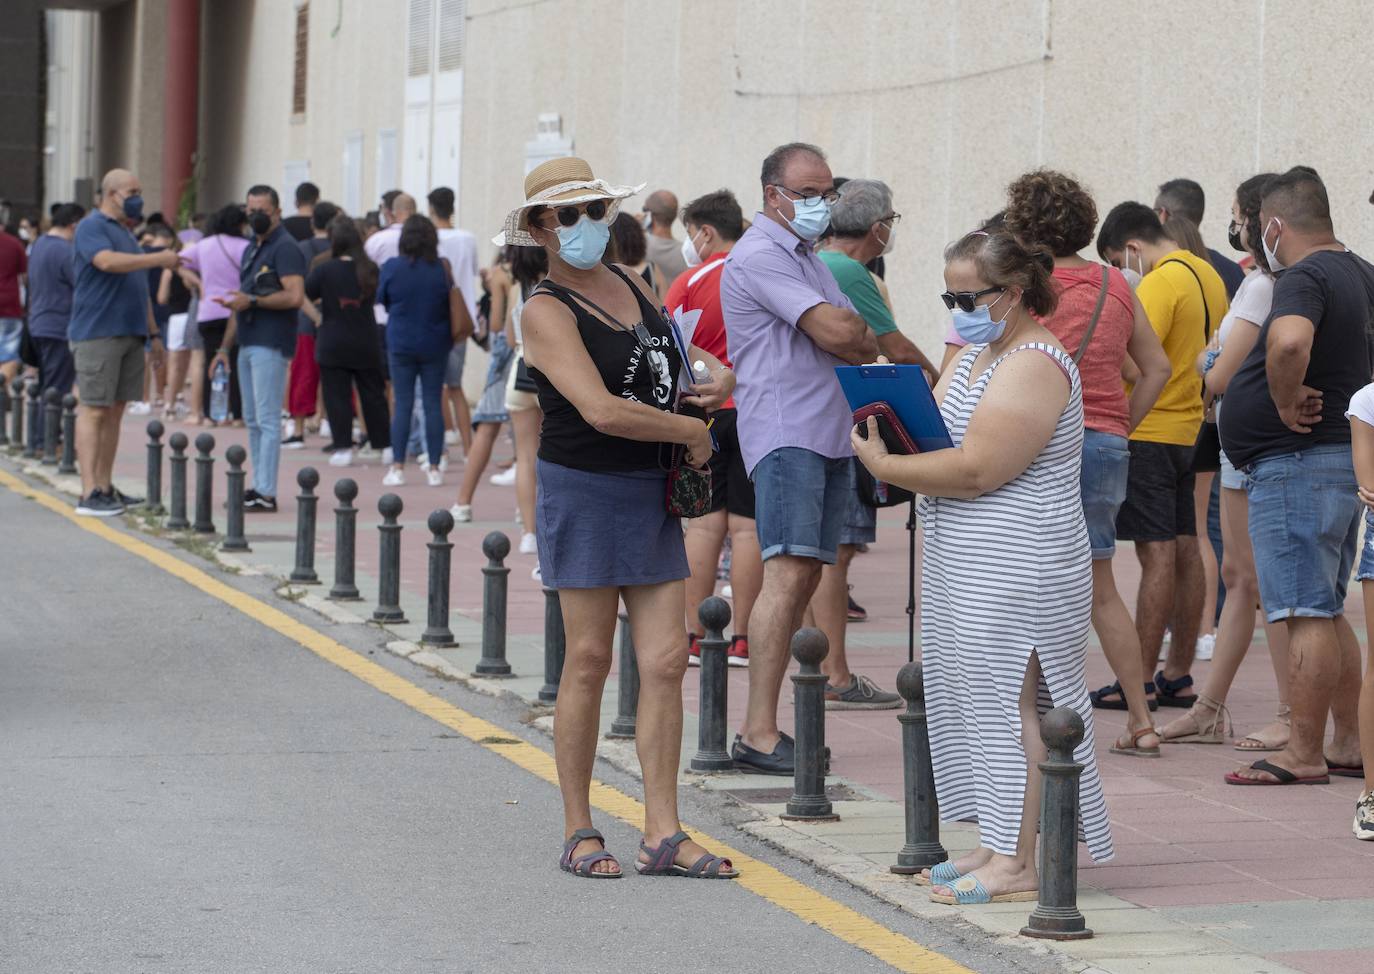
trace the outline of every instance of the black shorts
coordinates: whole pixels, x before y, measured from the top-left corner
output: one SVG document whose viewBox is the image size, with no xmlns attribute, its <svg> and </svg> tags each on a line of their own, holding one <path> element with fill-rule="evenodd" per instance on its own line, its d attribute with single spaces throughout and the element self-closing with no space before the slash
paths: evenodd
<svg viewBox="0 0 1374 974">
<path fill-rule="evenodd" d="M 1195 475 L 1192 469 L 1194 446 L 1130 440 L 1128 444 L 1130 454 L 1126 498 L 1117 516 L 1117 539 L 1139 542 L 1169 541 L 1181 536 L 1197 536 L 1194 500 Z"/>
<path fill-rule="evenodd" d="M 740 448 L 737 425 L 737 411 L 733 408 L 726 408 L 713 413 L 714 422 L 711 429 L 718 447 L 709 464 L 712 480 L 712 512 L 725 508 L 728 514 L 754 519 L 756 514 L 754 486 L 748 477 Z"/>
</svg>

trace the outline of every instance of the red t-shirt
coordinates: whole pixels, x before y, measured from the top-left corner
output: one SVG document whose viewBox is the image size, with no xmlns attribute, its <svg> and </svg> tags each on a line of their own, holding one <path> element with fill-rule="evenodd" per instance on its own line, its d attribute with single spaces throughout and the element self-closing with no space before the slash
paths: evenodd
<svg viewBox="0 0 1374 974">
<path fill-rule="evenodd" d="M 720 283 L 727 253 L 721 252 L 712 255 L 699 266 L 687 269 L 674 280 L 665 297 L 665 307 L 684 331 L 694 323 L 689 343 L 715 356 L 723 365 L 729 365 L 725 327 L 720 298 Z M 735 402 L 730 398 L 722 408 L 735 408 Z"/>
<path fill-rule="evenodd" d="M 0 229 L 0 318 L 21 318 L 24 313 L 20 298 L 19 276 L 27 272 L 27 256 L 23 242 Z"/>
<path fill-rule="evenodd" d="M 1129 436 L 1129 409 L 1121 371 L 1134 326 L 1134 302 L 1131 287 L 1119 270 L 1109 267 L 1108 295 L 1094 333 L 1078 366 L 1083 389 L 1085 428 L 1125 437 Z M 1055 268 L 1052 275 L 1061 287 L 1058 305 L 1054 315 L 1043 323 L 1071 356 L 1077 352 L 1097 301 L 1101 286 L 1101 265 L 1095 263 L 1081 268 Z"/>
</svg>

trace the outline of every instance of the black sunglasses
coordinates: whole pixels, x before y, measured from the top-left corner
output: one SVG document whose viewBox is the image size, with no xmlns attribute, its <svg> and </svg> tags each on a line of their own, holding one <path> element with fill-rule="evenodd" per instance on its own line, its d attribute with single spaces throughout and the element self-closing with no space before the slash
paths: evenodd
<svg viewBox="0 0 1374 974">
<path fill-rule="evenodd" d="M 940 296 L 947 309 L 952 310 L 956 307 L 966 312 L 973 312 L 978 298 L 994 293 L 1006 291 L 1005 287 L 990 287 L 974 292 L 944 292 Z"/>
<path fill-rule="evenodd" d="M 572 227 L 577 223 L 584 211 L 592 221 L 600 221 L 605 217 L 608 207 L 605 200 L 594 200 L 584 204 L 558 207 L 554 212 L 560 225 L 564 227 Z"/>
</svg>

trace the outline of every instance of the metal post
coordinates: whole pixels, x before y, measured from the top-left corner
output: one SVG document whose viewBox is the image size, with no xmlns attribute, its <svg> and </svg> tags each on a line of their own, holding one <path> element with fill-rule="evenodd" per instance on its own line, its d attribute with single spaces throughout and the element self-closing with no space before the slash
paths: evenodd
<svg viewBox="0 0 1374 974">
<path fill-rule="evenodd" d="M 504 565 L 504 559 L 508 556 L 511 546 L 509 538 L 503 532 L 493 531 L 485 537 L 482 546 L 483 553 L 488 559 L 488 564 L 481 569 L 484 577 L 483 609 L 482 652 L 474 670 L 475 674 L 488 677 L 505 677 L 513 675 L 506 657 L 507 635 L 507 601 L 509 568 Z"/>
<path fill-rule="evenodd" d="M 355 580 L 356 522 L 357 510 L 352 504 L 358 493 L 358 487 L 352 479 L 344 478 L 335 483 L 334 494 L 340 505 L 333 510 L 336 516 L 335 527 L 335 580 L 327 598 L 338 601 L 362 601 Z"/>
<path fill-rule="evenodd" d="M 454 526 L 453 517 L 446 509 L 439 509 L 432 512 L 426 523 L 433 537 L 427 544 L 429 554 L 428 565 L 427 626 L 421 636 L 421 644 L 436 647 L 452 647 L 458 645 L 449 626 L 450 612 L 451 562 L 453 543 L 447 539 Z"/>
<path fill-rule="evenodd" d="M 61 396 L 57 389 L 51 387 L 43 391 L 44 410 L 43 447 L 42 464 L 54 466 L 58 463 L 58 449 L 60 437 L 61 411 Z"/>
<path fill-rule="evenodd" d="M 235 443 L 226 450 L 226 458 L 228 468 L 226 475 L 227 488 L 226 515 L 226 534 L 221 546 L 222 551 L 251 551 L 244 534 L 244 499 L 246 474 L 242 467 L 247 457 L 246 449 Z"/>
<path fill-rule="evenodd" d="M 543 591 L 546 600 L 545 607 L 545 651 L 544 656 L 545 684 L 538 692 L 538 698 L 541 702 L 554 703 L 557 698 L 566 652 L 566 636 L 559 597 L 557 590 L 545 587 Z"/>
<path fill-rule="evenodd" d="M 187 518 L 187 458 L 185 452 L 188 445 L 188 440 L 185 434 L 179 431 L 173 433 L 169 439 L 169 445 L 172 451 L 169 460 L 170 481 L 169 516 L 165 524 L 168 529 L 183 530 L 190 528 L 190 522 Z"/>
<path fill-rule="evenodd" d="M 161 513 L 163 508 L 161 503 L 162 459 L 163 448 L 160 439 L 164 433 L 164 426 L 159 420 L 153 419 L 146 425 L 146 431 L 149 438 L 146 449 L 146 510 L 150 513 Z"/>
<path fill-rule="evenodd" d="M 36 459 L 39 455 L 39 444 L 42 433 L 42 409 L 38 379 L 32 379 L 27 384 L 27 418 L 28 430 L 22 454 L 24 459 Z"/>
<path fill-rule="evenodd" d="M 923 670 L 920 663 L 910 662 L 902 667 L 897 678 L 897 691 L 907 702 L 907 711 L 898 715 L 902 736 L 906 838 L 904 847 L 898 852 L 896 864 L 890 867 L 891 873 L 910 876 L 949 858 L 940 840 L 938 802 L 935 789 L 924 696 Z"/>
<path fill-rule="evenodd" d="M 731 613 L 728 603 L 720 597 L 712 596 L 701 602 L 698 613 L 705 634 L 698 642 L 700 650 L 700 689 L 698 731 L 698 750 L 689 763 L 690 771 L 707 772 L 730 770 L 735 764 L 726 747 L 728 686 L 727 653 L 728 642 L 723 632 L 730 623 Z"/>
<path fill-rule="evenodd" d="M 380 551 L 378 602 L 372 617 L 374 622 L 390 624 L 401 624 L 407 621 L 399 605 L 400 569 L 400 535 L 402 527 L 397 520 L 403 509 L 403 501 L 396 495 L 388 493 L 380 497 L 378 509 L 384 520 L 378 527 L 380 540 Z"/>
<path fill-rule="evenodd" d="M 9 411 L 11 407 L 10 396 L 8 384 L 0 379 L 0 447 L 7 447 L 10 443 L 7 422 Z"/>
<path fill-rule="evenodd" d="M 192 528 L 197 533 L 214 533 L 215 529 L 212 518 L 213 488 L 213 460 L 211 453 L 215 445 L 214 437 L 207 432 L 197 435 L 195 442 L 197 453 L 195 458 L 196 472 L 195 497 L 195 516 Z"/>
<path fill-rule="evenodd" d="M 824 696 L 825 678 L 818 666 L 828 653 L 828 641 L 820 629 L 803 628 L 794 635 L 791 642 L 791 654 L 800 664 L 800 672 L 793 675 L 795 720 L 795 763 L 794 792 L 781 818 L 786 820 L 831 821 L 839 820 L 825 791 L 826 759 L 824 753 Z"/>
<path fill-rule="evenodd" d="M 76 409 L 78 401 L 74 395 L 68 394 L 62 398 L 62 451 L 57 473 L 63 475 L 74 475 L 78 473 L 76 462 L 75 445 Z M 3 442 L 3 422 L 0 418 L 0 442 Z"/>
<path fill-rule="evenodd" d="M 316 519 L 318 498 L 314 491 L 319 482 L 319 474 L 314 468 L 307 466 L 298 471 L 296 480 L 302 491 L 297 498 L 297 510 L 295 556 L 295 563 L 288 580 L 301 584 L 319 584 L 319 578 L 314 566 L 315 557 Z"/>
<path fill-rule="evenodd" d="M 8 449 L 10 453 L 17 453 L 23 450 L 24 443 L 24 414 L 25 408 L 24 391 L 25 383 L 23 377 L 16 377 L 10 385 L 10 427 Z"/>
<path fill-rule="evenodd" d="M 1087 939 L 1094 935 L 1076 905 L 1077 885 L 1077 847 L 1079 808 L 1079 779 L 1084 766 L 1075 760 L 1074 751 L 1084 738 L 1085 728 L 1082 718 L 1070 707 L 1056 707 L 1041 718 L 1041 735 L 1048 751 L 1048 759 L 1038 764 L 1043 776 L 1040 822 L 1039 902 L 1020 932 L 1023 936 L 1061 941 Z"/>
<path fill-rule="evenodd" d="M 619 614 L 620 628 L 618 663 L 618 674 L 617 713 L 606 736 L 610 739 L 634 739 L 636 732 L 636 723 L 640 681 L 632 631 L 627 613 L 623 612 Z"/>
</svg>

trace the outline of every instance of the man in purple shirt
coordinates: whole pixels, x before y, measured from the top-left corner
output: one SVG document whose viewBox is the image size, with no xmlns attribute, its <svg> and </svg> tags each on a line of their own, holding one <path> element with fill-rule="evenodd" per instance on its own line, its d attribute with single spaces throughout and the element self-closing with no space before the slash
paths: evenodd
<svg viewBox="0 0 1374 974">
<path fill-rule="evenodd" d="M 813 248 L 829 222 L 829 207 L 837 197 L 832 174 L 820 148 L 793 142 L 775 149 L 763 162 L 761 177 L 765 207 L 729 254 L 722 276 L 721 297 L 730 354 L 737 378 L 738 432 L 744 461 L 756 491 L 758 536 L 764 562 L 764 582 L 750 620 L 750 688 L 746 720 L 731 750 L 738 768 L 759 773 L 790 775 L 794 772 L 794 742 L 777 727 L 777 706 L 791 639 L 819 580 L 822 564 L 835 564 L 840 530 L 848 505 L 851 413 L 834 373 L 834 366 L 874 361 L 878 351 L 873 335 Z"/>
</svg>

